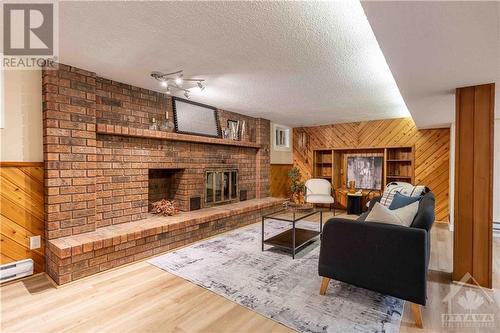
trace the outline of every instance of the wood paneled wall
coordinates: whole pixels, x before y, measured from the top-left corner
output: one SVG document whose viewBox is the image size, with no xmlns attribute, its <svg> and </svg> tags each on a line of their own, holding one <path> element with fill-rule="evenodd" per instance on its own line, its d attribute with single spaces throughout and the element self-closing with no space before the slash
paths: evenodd
<svg viewBox="0 0 500 333">
<path fill-rule="evenodd" d="M 292 164 L 271 164 L 270 171 L 270 195 L 273 197 L 286 198 L 290 197 L 290 182 L 288 177 L 288 173 L 293 166 Z"/>
<path fill-rule="evenodd" d="M 18 163 L 2 162 L 0 165 L 0 186 L 1 208 L 0 221 L 1 243 L 0 260 L 2 264 L 29 258 L 33 259 L 34 263 L 35 273 L 44 271 L 45 262 L 44 257 L 44 210 L 43 187 L 43 163 Z M 29 236 L 42 235 L 42 248 L 33 250 L 29 250 Z"/>
<path fill-rule="evenodd" d="M 493 189 L 493 140 L 495 83 L 476 86 L 460 88 L 456 90 L 456 142 L 455 179 L 455 204 L 454 249 L 453 253 L 454 259 L 453 280 L 461 280 L 466 273 L 470 273 L 479 284 L 488 288 L 492 288 L 492 243 L 493 209 L 492 205 Z"/>
<path fill-rule="evenodd" d="M 448 222 L 449 206 L 449 138 L 450 134 L 448 128 L 418 130 L 411 118 L 394 119 L 349 123 L 299 128 L 294 128 L 294 135 L 293 151 L 294 163 L 300 168 L 304 178 L 311 178 L 313 170 L 313 149 L 358 148 L 377 148 L 415 145 L 415 184 L 423 184 L 429 187 L 436 194 L 436 221 Z M 306 149 L 300 149 L 297 140 L 299 136 L 295 134 L 302 130 L 306 132 L 308 139 L 308 143 Z"/>
</svg>

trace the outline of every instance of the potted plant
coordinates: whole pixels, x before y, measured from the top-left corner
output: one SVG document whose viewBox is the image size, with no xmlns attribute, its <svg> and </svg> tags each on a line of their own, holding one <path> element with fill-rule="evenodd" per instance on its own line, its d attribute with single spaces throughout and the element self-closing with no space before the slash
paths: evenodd
<svg viewBox="0 0 500 333">
<path fill-rule="evenodd" d="M 294 166 L 288 173 L 288 178 L 290 179 L 291 185 L 290 190 L 291 188 L 291 201 L 295 203 L 299 204 L 303 203 L 304 199 L 304 190 L 305 188 L 304 183 L 301 179 L 301 175 L 300 171 L 298 167 Z"/>
</svg>

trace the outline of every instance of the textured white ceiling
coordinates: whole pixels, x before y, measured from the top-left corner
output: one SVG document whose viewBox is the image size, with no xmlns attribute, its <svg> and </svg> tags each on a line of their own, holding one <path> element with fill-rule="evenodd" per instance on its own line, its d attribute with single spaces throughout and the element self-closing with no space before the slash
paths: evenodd
<svg viewBox="0 0 500 333">
<path fill-rule="evenodd" d="M 355 1 L 337 2 L 148 2 L 133 3 L 87 2 L 60 2 L 60 56 L 61 62 L 93 71 L 104 77 L 154 90 L 160 90 L 159 84 L 148 76 L 152 70 L 169 71 L 184 69 L 185 75 L 206 78 L 207 90 L 193 94 L 193 100 L 240 113 L 268 118 L 276 122 L 292 126 L 323 124 L 407 116 L 407 110 L 359 2 Z"/>
<path fill-rule="evenodd" d="M 458 2 L 435 1 L 431 2 L 422 1 L 404 2 L 363 2 L 362 4 L 376 37 L 382 49 L 403 97 L 418 127 L 434 127 L 438 125 L 447 125 L 454 121 L 455 109 L 455 88 L 472 85 L 496 82 L 496 115 L 500 117 L 500 1 L 484 2 L 480 1 Z"/>
</svg>

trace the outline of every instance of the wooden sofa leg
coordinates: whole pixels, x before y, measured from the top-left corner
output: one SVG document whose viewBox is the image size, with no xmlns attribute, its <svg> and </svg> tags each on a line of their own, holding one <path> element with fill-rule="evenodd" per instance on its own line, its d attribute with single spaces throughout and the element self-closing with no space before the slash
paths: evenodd
<svg viewBox="0 0 500 333">
<path fill-rule="evenodd" d="M 419 328 L 423 328 L 422 316 L 421 311 L 421 305 L 413 303 L 410 303 L 412 313 L 417 327 Z"/>
<path fill-rule="evenodd" d="M 324 277 L 322 279 L 320 290 L 320 295 L 325 295 L 327 289 L 330 281 L 330 278 Z"/>
</svg>

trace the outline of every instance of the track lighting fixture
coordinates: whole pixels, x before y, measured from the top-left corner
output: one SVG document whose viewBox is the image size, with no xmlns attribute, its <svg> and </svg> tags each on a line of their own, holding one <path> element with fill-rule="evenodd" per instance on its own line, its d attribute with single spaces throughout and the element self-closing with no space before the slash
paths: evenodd
<svg viewBox="0 0 500 333">
<path fill-rule="evenodd" d="M 176 77 L 175 82 L 175 83 L 178 87 L 182 86 L 183 82 L 183 78 L 181 73 L 180 75 Z"/>
<path fill-rule="evenodd" d="M 160 82 L 161 87 L 166 88 L 166 94 L 172 94 L 172 89 L 178 90 L 183 92 L 183 94 L 186 98 L 190 98 L 191 91 L 187 89 L 197 86 L 202 92 L 205 88 L 204 79 L 188 78 L 184 78 L 182 69 L 178 71 L 169 73 L 164 73 L 156 71 L 151 73 L 151 77 L 152 77 Z"/>
</svg>

